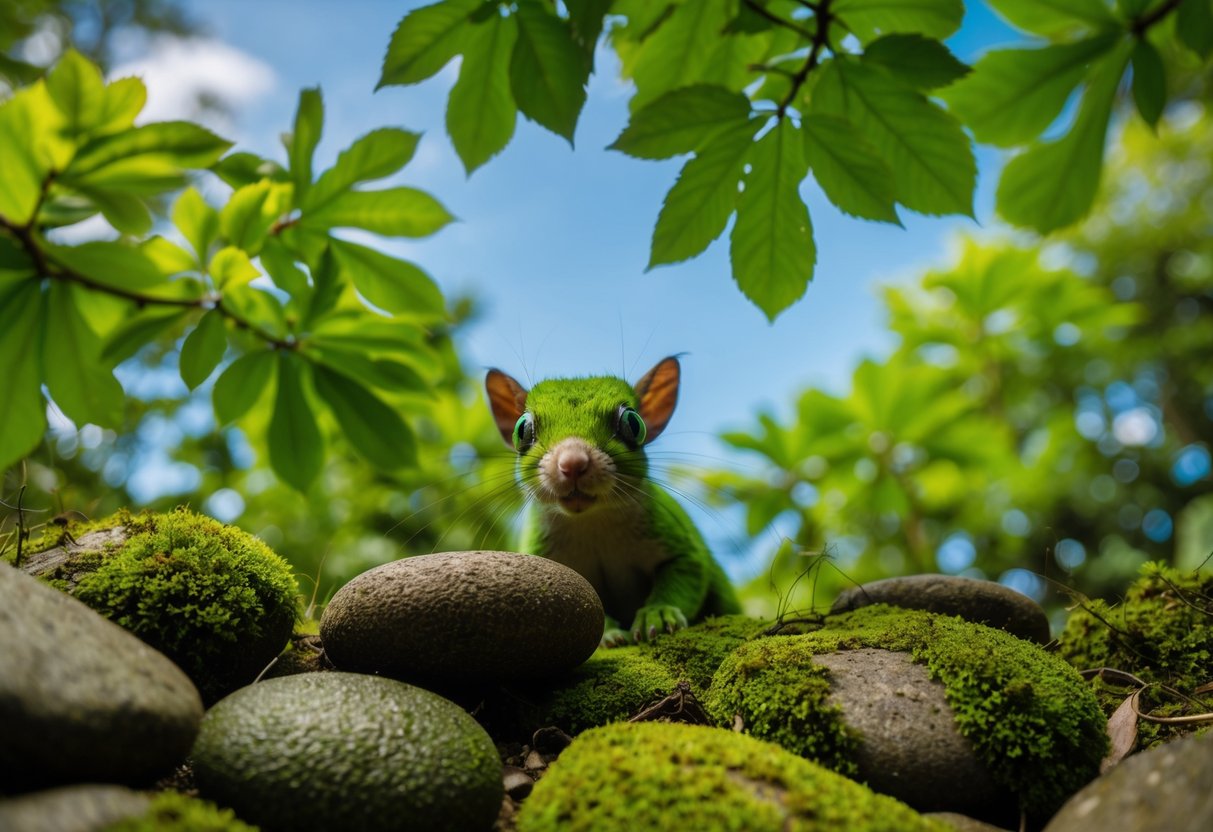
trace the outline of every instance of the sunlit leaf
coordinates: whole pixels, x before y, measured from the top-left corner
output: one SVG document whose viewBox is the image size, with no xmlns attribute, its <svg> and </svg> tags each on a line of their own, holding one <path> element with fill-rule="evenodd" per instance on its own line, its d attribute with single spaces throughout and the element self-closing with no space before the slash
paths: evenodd
<svg viewBox="0 0 1213 832">
<path fill-rule="evenodd" d="M 225 288 L 222 297 L 222 305 L 231 315 L 259 332 L 277 339 L 285 338 L 287 331 L 285 313 L 278 298 L 268 292 L 245 285 L 237 284 Z"/>
<path fill-rule="evenodd" d="M 247 252 L 233 246 L 226 246 L 215 253 L 208 266 L 208 271 L 217 287 L 225 291 L 235 286 L 246 284 L 259 277 L 260 273 L 250 260 Z"/>
<path fill-rule="evenodd" d="M 180 371 L 182 379 L 191 390 L 196 389 L 215 370 L 222 358 L 227 345 L 223 314 L 217 309 L 211 309 L 205 313 L 183 343 L 180 354 Z"/>
<path fill-rule="evenodd" d="M 309 88 L 301 90 L 297 107 L 295 121 L 288 148 L 288 162 L 297 197 L 302 201 L 312 183 L 312 165 L 315 149 L 320 140 L 324 121 L 324 111 L 320 88 Z"/>
<path fill-rule="evenodd" d="M 896 210 L 892 171 L 865 138 L 845 119 L 816 112 L 803 120 L 801 125 L 805 140 L 805 156 L 814 178 L 829 198 L 841 210 L 856 217 L 895 223 L 900 223 Z"/>
<path fill-rule="evenodd" d="M 232 144 L 199 125 L 183 121 L 168 121 L 151 123 L 93 140 L 82 148 L 64 173 L 74 176 L 83 176 L 119 161 L 138 156 L 151 156 L 163 158 L 174 165 L 185 168 L 205 168 L 217 161 Z"/>
<path fill-rule="evenodd" d="M 867 45 L 861 58 L 866 62 L 880 64 L 895 74 L 899 79 L 921 90 L 931 90 L 948 85 L 963 77 L 970 71 L 969 67 L 957 59 L 944 44 L 936 40 L 916 34 L 895 34 L 882 37 Z"/>
<path fill-rule="evenodd" d="M 245 152 L 230 153 L 212 166 L 211 170 L 232 188 L 239 189 L 266 179 L 278 182 L 291 181 L 287 171 L 274 161 L 264 159 L 254 154 Z"/>
<path fill-rule="evenodd" d="M 95 65 L 74 49 L 68 49 L 46 76 L 47 90 L 65 118 L 68 131 L 73 134 L 85 132 L 96 126 L 102 120 L 104 100 L 104 83 L 100 70 Z"/>
<path fill-rule="evenodd" d="M 954 33 L 960 26 L 964 13 L 963 0 L 837 0 L 830 6 L 830 12 L 838 17 L 862 42 L 866 43 L 880 36 L 895 33 L 918 33 L 937 39 L 943 39 Z"/>
<path fill-rule="evenodd" d="M 98 125 L 93 132 L 100 134 L 115 132 L 131 128 L 137 115 L 141 112 L 146 102 L 147 90 L 142 80 L 137 77 L 125 77 L 113 81 L 106 85 L 102 101 L 102 112 Z"/>
<path fill-rule="evenodd" d="M 217 379 L 213 389 L 213 401 L 217 420 L 220 425 L 229 424 L 249 411 L 272 381 L 276 364 L 275 353 L 268 350 L 262 350 L 243 355 L 231 363 Z"/>
<path fill-rule="evenodd" d="M 5 367 L 3 385 L 3 405 L 0 409 L 0 471 L 5 469 L 32 451 L 41 440 L 46 426 L 45 409 L 41 392 L 41 370 L 39 348 L 43 327 L 43 296 L 37 281 L 27 280 L 6 291 L 0 288 L 0 366 Z"/>
<path fill-rule="evenodd" d="M 141 250 L 116 242 L 97 241 L 71 246 L 46 245 L 45 249 L 51 260 L 99 285 L 119 289 L 139 290 L 160 284 L 164 279 L 160 269 Z"/>
<path fill-rule="evenodd" d="M 677 6 L 657 31 L 647 38 L 642 45 L 632 73 L 638 90 L 628 104 L 634 112 L 669 91 L 700 82 L 728 20 L 730 0 L 698 0 Z"/>
<path fill-rule="evenodd" d="M 460 52 L 469 28 L 468 18 L 481 4 L 481 0 L 445 0 L 445 1 L 413 10 L 404 17 L 393 34 L 383 63 L 381 77 L 377 86 L 414 84 L 433 76 Z"/>
<path fill-rule="evenodd" d="M 315 210 L 357 183 L 380 179 L 395 173 L 411 160 L 420 138 L 419 134 L 395 128 L 381 128 L 362 136 L 348 148 L 340 153 L 335 164 L 322 174 L 300 205 L 305 212 Z"/>
<path fill-rule="evenodd" d="M 626 128 L 609 147 L 637 158 L 660 159 L 697 151 L 723 130 L 744 123 L 749 119 L 751 106 L 745 95 L 716 86 L 692 85 L 666 94 L 633 113 Z"/>
<path fill-rule="evenodd" d="M 815 249 L 808 211 L 800 197 L 798 187 L 808 171 L 803 156 L 803 139 L 788 121 L 781 121 L 751 148 L 747 161 L 752 167 L 738 203 L 737 218 L 731 234 L 731 261 L 734 278 L 741 289 L 771 320 L 803 295 L 812 276 L 815 259 Z"/>
<path fill-rule="evenodd" d="M 1070 33 L 1078 29 L 1101 29 L 1114 28 L 1119 25 L 1105 0 L 988 0 L 990 6 L 1001 16 L 1013 25 L 1027 32 L 1048 37 Z"/>
<path fill-rule="evenodd" d="M 312 369 L 317 394 L 329 407 L 347 439 L 375 467 L 390 471 L 416 463 L 416 441 L 412 431 L 397 412 L 356 381 L 324 366 L 316 365 Z"/>
<path fill-rule="evenodd" d="M 405 186 L 374 191 L 347 191 L 335 197 L 317 210 L 301 218 L 302 226 L 323 229 L 342 227 L 359 228 L 386 236 L 417 237 L 429 236 L 454 219 L 437 200 L 426 192 Z"/>
<path fill-rule="evenodd" d="M 304 373 L 310 366 L 288 351 L 279 351 L 277 364 L 278 370 L 277 391 L 268 436 L 269 458 L 273 470 L 287 484 L 299 491 L 306 491 L 321 470 L 324 457 L 324 443 L 309 400 L 304 389 Z"/>
<path fill-rule="evenodd" d="M 40 198 L 43 179 L 49 171 L 49 166 L 37 150 L 40 123 L 45 111 L 35 99 L 36 86 L 19 91 L 7 100 L 0 103 L 0 177 L 0 216 L 17 225 L 24 225 L 32 217 Z M 62 119 L 56 111 L 54 117 Z M 42 91 L 45 97 L 45 86 Z"/>
<path fill-rule="evenodd" d="M 572 142 L 577 120 L 585 101 L 589 69 L 567 23 L 559 18 L 540 0 L 518 0 L 515 15 L 518 33 L 510 63 L 510 86 L 518 109 L 528 118 Z"/>
<path fill-rule="evenodd" d="M 112 330 L 105 339 L 100 356 L 101 362 L 108 366 L 113 366 L 129 358 L 171 326 L 183 319 L 191 310 L 187 308 L 171 306 L 149 306 L 128 317 Z"/>
<path fill-rule="evenodd" d="M 149 259 L 164 277 L 169 277 L 183 272 L 194 271 L 198 268 L 198 263 L 188 251 L 160 235 L 154 235 L 147 238 L 138 245 L 139 251 Z M 201 295 L 200 291 L 198 294 L 180 295 L 197 297 Z M 171 284 L 179 284 L 185 281 L 175 280 Z"/>
<path fill-rule="evenodd" d="M 150 211 L 145 203 L 137 196 L 120 192 L 100 190 L 85 189 L 81 192 L 88 196 L 104 217 L 116 230 L 124 234 L 135 236 L 142 236 L 152 229 L 153 221 Z"/>
<path fill-rule="evenodd" d="M 515 129 L 517 109 L 509 84 L 509 65 L 517 34 L 517 21 L 510 17 L 495 16 L 485 22 L 472 26 L 467 35 L 459 78 L 451 91 L 446 114 L 447 131 L 468 175 L 498 153 L 509 143 Z"/>
<path fill-rule="evenodd" d="M 324 318 L 314 326 L 309 341 L 322 347 L 326 346 L 378 355 L 407 354 L 415 351 L 422 342 L 423 331 L 413 323 L 394 321 L 364 314 L 351 315 L 335 315 Z"/>
<path fill-rule="evenodd" d="M 172 221 L 194 250 L 199 263 L 206 262 L 210 246 L 219 232 L 219 214 L 201 195 L 193 186 L 184 190 L 175 203 L 172 214 Z"/>
<path fill-rule="evenodd" d="M 295 263 L 295 259 L 277 238 L 269 238 L 260 252 L 261 265 L 274 283 L 279 288 L 287 292 L 293 299 L 302 300 L 310 296 L 311 290 L 308 277 Z"/>
<path fill-rule="evenodd" d="M 369 387 L 392 392 L 409 392 L 431 396 L 434 392 L 431 383 L 413 367 L 398 360 L 388 359 L 370 359 L 358 351 L 308 344 L 305 352 L 311 359 L 354 379 Z"/>
<path fill-rule="evenodd" d="M 264 208 L 270 195 L 271 183 L 267 181 L 260 181 L 253 184 L 242 187 L 235 191 L 220 213 L 220 229 L 222 234 L 231 244 L 240 248 L 251 254 L 256 254 L 263 242 L 273 219 L 265 215 Z"/>
<path fill-rule="evenodd" d="M 425 272 L 413 263 L 395 258 L 370 248 L 345 241 L 333 240 L 331 245 L 338 262 L 350 277 L 358 291 L 374 305 L 389 312 L 410 315 L 429 320 L 439 320 L 445 316 L 445 305 L 439 288 Z"/>
<path fill-rule="evenodd" d="M 63 281 L 52 281 L 47 302 L 46 336 L 43 340 L 42 361 L 46 384 L 52 398 L 62 411 L 79 426 L 90 423 L 113 428 L 119 427 L 122 421 L 124 393 L 111 371 L 100 363 L 101 342 L 80 313 L 78 304 L 83 299 L 77 295 L 79 289 Z"/>
</svg>

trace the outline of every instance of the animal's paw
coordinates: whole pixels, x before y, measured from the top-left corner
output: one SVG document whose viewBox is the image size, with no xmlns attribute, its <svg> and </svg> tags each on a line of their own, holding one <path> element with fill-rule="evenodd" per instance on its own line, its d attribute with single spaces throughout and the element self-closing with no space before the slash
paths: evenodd
<svg viewBox="0 0 1213 832">
<path fill-rule="evenodd" d="M 637 642 L 653 640 L 659 633 L 672 633 L 687 626 L 687 620 L 680 608 L 670 605 L 647 605 L 638 611 L 632 625 L 631 636 Z"/>
<path fill-rule="evenodd" d="M 599 646 L 601 648 L 611 648 L 625 646 L 633 643 L 633 639 L 627 631 L 620 629 L 617 625 L 609 624 L 604 630 Z"/>
</svg>

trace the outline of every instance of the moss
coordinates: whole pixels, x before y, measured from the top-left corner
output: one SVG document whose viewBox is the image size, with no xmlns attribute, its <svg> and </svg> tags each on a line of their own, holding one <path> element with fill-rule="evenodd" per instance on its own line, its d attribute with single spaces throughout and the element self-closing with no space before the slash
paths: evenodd
<svg viewBox="0 0 1213 832">
<path fill-rule="evenodd" d="M 256 832 L 257 828 L 239 820 L 231 810 L 218 808 L 215 804 L 174 792 L 161 792 L 154 796 L 147 813 L 139 817 L 126 819 L 105 827 L 101 832 Z"/>
<path fill-rule="evenodd" d="M 664 666 L 677 678 L 687 680 L 698 695 L 706 693 L 717 667 L 739 645 L 760 635 L 770 622 L 741 615 L 729 615 L 709 618 L 690 627 L 639 645 L 642 651 Z"/>
<path fill-rule="evenodd" d="M 731 830 L 750 832 L 910 832 L 947 829 L 891 798 L 874 794 L 867 788 L 768 743 L 720 729 L 677 724 L 645 723 L 614 725 L 586 732 L 561 754 L 524 803 L 518 818 L 517 832 L 633 832 L 646 829 Z"/>
<path fill-rule="evenodd" d="M 991 628 L 925 612 L 875 605 L 830 619 L 825 628 L 805 635 L 771 638 L 743 645 L 721 666 L 705 704 L 710 714 L 723 723 L 739 712 L 754 735 L 791 744 L 843 772 L 849 769 L 844 759 L 855 738 L 839 733 L 839 717 L 824 704 L 824 671 L 811 663 L 812 655 L 849 649 L 878 648 L 908 653 L 944 685 L 960 733 L 968 738 L 996 781 L 1020 797 L 1021 805 L 1031 817 L 1044 818 L 1095 775 L 1107 746 L 1103 715 L 1089 689 L 1073 669 L 1037 646 Z M 809 740 L 796 736 L 799 730 L 813 733 Z"/>
<path fill-rule="evenodd" d="M 257 538 L 207 517 L 180 509 L 164 514 L 121 512 L 105 521 L 66 527 L 76 539 L 94 530 L 124 525 L 128 536 L 123 544 L 100 551 L 84 551 L 42 578 L 53 585 L 69 588 L 73 595 L 173 659 L 191 677 L 208 703 L 249 682 L 283 648 L 295 617 L 297 586 L 289 565 Z"/>
</svg>

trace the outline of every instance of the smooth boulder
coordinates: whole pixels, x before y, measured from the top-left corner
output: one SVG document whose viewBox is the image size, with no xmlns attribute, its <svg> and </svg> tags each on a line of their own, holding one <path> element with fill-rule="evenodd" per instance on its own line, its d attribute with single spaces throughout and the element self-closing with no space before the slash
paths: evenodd
<svg viewBox="0 0 1213 832">
<path fill-rule="evenodd" d="M 191 756 L 197 785 L 203 797 L 232 808 L 240 818 L 268 829 L 286 829 L 303 832 L 338 829 L 360 832 L 391 830 L 474 832 L 491 828 L 503 798 L 500 760 L 487 733 L 460 707 L 427 690 L 383 677 L 334 672 L 303 674 L 267 680 L 236 691 L 208 710 Z"/>
<path fill-rule="evenodd" d="M 579 666 L 595 651 L 603 632 L 604 607 L 590 584 L 576 572 L 549 559 L 509 552 L 475 551 L 444 553 L 412 557 L 379 566 L 356 577 L 335 594 L 324 612 L 320 632 L 327 656 L 337 668 L 444 686 L 477 685 L 558 675 Z"/>
<path fill-rule="evenodd" d="M 9 790 L 25 790 L 68 783 L 92 782 L 143 785 L 168 772 L 185 758 L 204 713 L 199 693 L 187 676 L 164 655 L 71 597 L 0 562 L 0 738 L 0 776 Z"/>
<path fill-rule="evenodd" d="M 146 795 L 118 785 L 79 785 L 55 788 L 0 801 L 0 830 L 7 832 L 101 832 L 121 821 L 144 816 L 151 804 L 151 799 Z"/>
</svg>

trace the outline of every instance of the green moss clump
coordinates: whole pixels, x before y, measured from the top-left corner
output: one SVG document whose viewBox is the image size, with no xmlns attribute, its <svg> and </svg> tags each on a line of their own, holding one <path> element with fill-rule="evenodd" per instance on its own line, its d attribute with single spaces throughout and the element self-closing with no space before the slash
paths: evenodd
<svg viewBox="0 0 1213 832">
<path fill-rule="evenodd" d="M 1104 716 L 1090 690 L 1070 666 L 1041 648 L 996 629 L 930 613 L 875 605 L 829 619 L 825 629 L 803 635 L 767 639 L 743 645 L 720 667 L 705 705 L 710 714 L 724 725 L 740 712 L 750 732 L 803 749 L 807 744 L 795 734 L 820 718 L 809 743 L 812 756 L 841 771 L 848 771 L 845 757 L 854 739 L 838 733 L 838 714 L 824 705 L 824 671 L 810 661 L 814 655 L 848 649 L 875 648 L 908 653 L 944 685 L 959 731 L 968 739 L 997 782 L 1019 795 L 1022 808 L 1032 817 L 1043 818 L 1096 775 L 1107 747 Z"/>
<path fill-rule="evenodd" d="M 763 741 L 721 729 L 679 724 L 641 723 L 612 725 L 583 733 L 553 764 L 524 803 L 518 817 L 517 832 L 632 832 L 649 829 L 732 830 L 743 832 L 942 832 L 949 828 L 922 816 L 903 804 Z"/>
<path fill-rule="evenodd" d="M 221 809 L 212 803 L 175 792 L 160 792 L 153 797 L 148 812 L 142 816 L 126 819 L 105 827 L 101 832 L 257 832 L 258 827 L 243 823 L 230 809 Z"/>
<path fill-rule="evenodd" d="M 639 645 L 641 650 L 666 667 L 676 678 L 688 680 L 696 694 L 703 695 L 710 686 L 713 674 L 724 659 L 741 644 L 757 637 L 769 626 L 770 622 L 741 615 L 730 615 L 709 618 L 692 626 Z"/>
<path fill-rule="evenodd" d="M 208 703 L 249 682 L 284 647 L 296 616 L 297 585 L 288 564 L 258 539 L 238 529 L 181 508 L 170 513 L 133 515 L 123 512 L 104 522 L 89 524 L 89 530 L 123 525 L 129 535 L 123 544 L 102 552 L 84 552 L 42 578 L 57 586 L 70 579 L 74 596 L 170 657 L 191 677 Z M 85 531 L 68 526 L 77 540 Z"/>
</svg>

